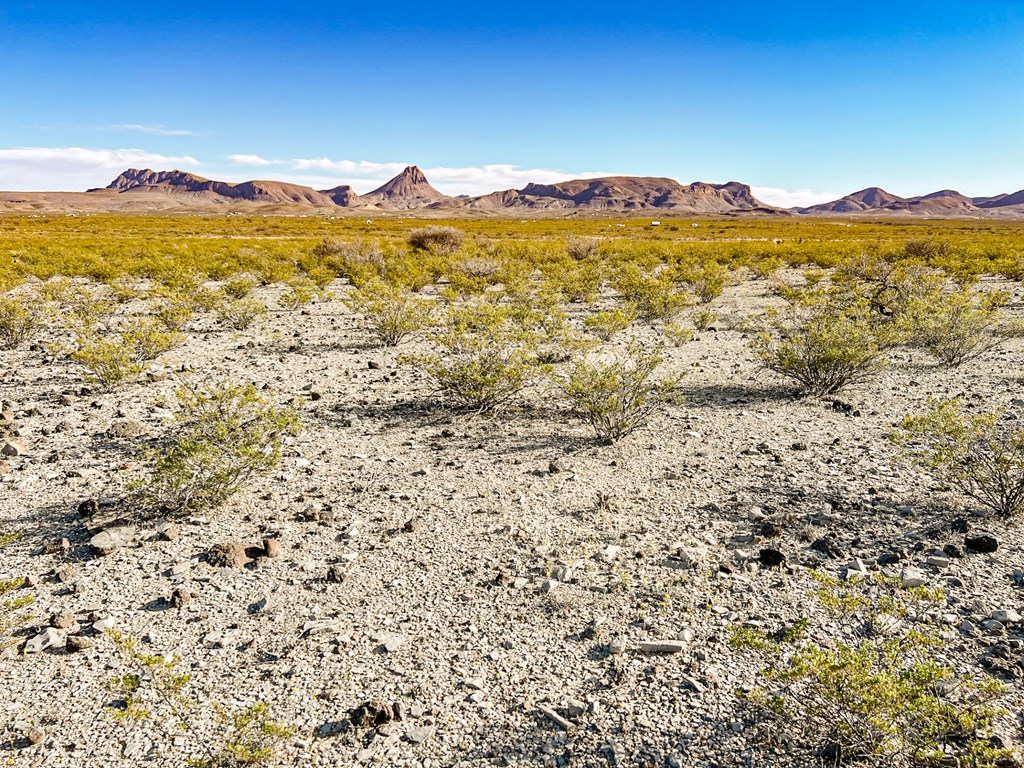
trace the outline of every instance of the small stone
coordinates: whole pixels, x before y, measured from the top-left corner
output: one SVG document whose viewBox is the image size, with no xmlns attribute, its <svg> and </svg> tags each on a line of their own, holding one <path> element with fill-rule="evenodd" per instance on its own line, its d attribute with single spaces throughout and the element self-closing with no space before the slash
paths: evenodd
<svg viewBox="0 0 1024 768">
<path fill-rule="evenodd" d="M 999 621 L 990 619 L 982 622 L 982 627 L 988 634 L 997 635 L 1005 634 L 1006 630 L 1004 624 Z"/>
<path fill-rule="evenodd" d="M 95 621 L 92 625 L 93 630 L 99 633 L 103 633 L 110 629 L 112 629 L 116 626 L 116 622 L 111 617 L 107 617 Z"/>
<path fill-rule="evenodd" d="M 555 458 L 557 459 L 553 459 L 549 462 L 548 469 L 549 473 L 554 474 L 564 471 L 565 467 L 563 461 L 559 458 Z"/>
<path fill-rule="evenodd" d="M 69 652 L 78 652 L 95 647 L 96 643 L 90 638 L 79 635 L 69 635 L 66 641 L 66 650 Z"/>
<path fill-rule="evenodd" d="M 901 573 L 901 582 L 904 589 L 909 589 L 926 585 L 927 580 L 923 572 L 917 569 L 910 567 L 905 567 Z"/>
<path fill-rule="evenodd" d="M 369 700 L 359 705 L 350 711 L 349 716 L 350 722 L 357 728 L 377 727 L 390 722 L 394 719 L 394 710 L 392 706 L 378 700 Z"/>
<path fill-rule="evenodd" d="M 407 733 L 407 736 L 410 741 L 415 744 L 420 744 L 426 742 L 433 736 L 434 728 L 430 726 L 419 726 L 411 728 Z"/>
<path fill-rule="evenodd" d="M 106 556 L 133 543 L 135 536 L 135 530 L 128 526 L 119 526 L 106 529 L 98 533 L 90 539 L 90 545 L 94 553 L 100 557 Z"/>
<path fill-rule="evenodd" d="M 25 654 L 39 653 L 45 650 L 55 647 L 59 644 L 61 639 L 59 634 L 53 627 L 44 629 L 44 630 L 27 641 L 24 648 Z"/>
<path fill-rule="evenodd" d="M 211 565 L 218 567 L 242 568 L 250 562 L 247 552 L 247 548 L 245 544 L 240 542 L 228 542 L 226 543 L 218 544 L 211 548 L 208 555 L 208 560 Z"/>
<path fill-rule="evenodd" d="M 989 614 L 989 618 L 1004 624 L 1009 623 L 1020 623 L 1022 619 L 1019 613 L 1011 608 L 1006 610 L 994 610 Z"/>
<path fill-rule="evenodd" d="M 967 551 L 973 553 L 992 553 L 997 551 L 999 545 L 997 540 L 994 536 L 983 534 L 975 536 L 966 536 L 964 540 L 964 546 Z"/>
<path fill-rule="evenodd" d="M 59 629 L 68 629 L 78 624 L 74 613 L 70 611 L 61 611 L 63 612 L 53 614 L 50 618 L 50 623 L 52 627 Z"/>
<path fill-rule="evenodd" d="M 178 588 L 174 590 L 170 599 L 170 604 L 176 608 L 182 608 L 188 605 L 191 601 L 193 597 L 192 593 L 188 590 L 183 588 Z"/>
<path fill-rule="evenodd" d="M 77 572 L 71 565 L 64 565 L 56 570 L 55 575 L 59 582 L 64 583 L 73 582 L 78 576 Z"/>
<path fill-rule="evenodd" d="M 623 637 L 616 637 L 609 643 L 609 653 L 615 655 L 624 653 L 627 649 L 628 645 L 626 639 Z"/>
<path fill-rule="evenodd" d="M 263 541 L 263 549 L 267 558 L 277 558 L 281 556 L 282 552 L 282 546 L 278 540 L 273 538 L 268 538 Z"/>
<path fill-rule="evenodd" d="M 181 534 L 179 526 L 173 523 L 164 523 L 157 527 L 157 531 L 161 538 L 164 540 L 173 542 L 179 539 Z"/>
<path fill-rule="evenodd" d="M 784 564 L 786 560 L 785 555 L 779 550 L 771 548 L 764 548 L 759 551 L 758 559 L 762 566 L 767 568 L 774 567 L 778 567 Z"/>
<path fill-rule="evenodd" d="M 406 639 L 403 635 L 392 635 L 386 638 L 385 638 L 381 645 L 386 652 L 391 653 L 397 650 L 405 643 Z"/>
<path fill-rule="evenodd" d="M 552 709 L 542 705 L 538 706 L 538 710 L 543 716 L 563 730 L 568 731 L 575 727 L 575 724 L 564 718 Z"/>
<path fill-rule="evenodd" d="M 17 457 L 23 455 L 26 451 L 26 446 L 22 441 L 16 440 L 10 440 L 3 443 L 2 447 L 0 447 L 0 455 L 12 457 Z"/>
<path fill-rule="evenodd" d="M 98 500 L 94 498 L 89 498 L 80 503 L 77 509 L 79 515 L 83 518 L 89 519 L 99 513 L 100 509 Z"/>
<path fill-rule="evenodd" d="M 45 731 L 39 727 L 32 727 L 24 734 L 30 743 L 30 744 L 35 745 L 41 744 L 45 737 Z"/>
<path fill-rule="evenodd" d="M 640 651 L 645 654 L 672 654 L 681 652 L 687 647 L 687 643 L 679 640 L 667 640 L 661 641 L 641 642 L 639 646 Z"/>
<path fill-rule="evenodd" d="M 413 517 L 405 522 L 402 527 L 402 532 L 407 533 L 414 533 L 423 529 L 423 521 L 418 517 Z"/>
<path fill-rule="evenodd" d="M 951 561 L 946 555 L 931 555 L 926 560 L 926 564 L 930 566 L 941 570 L 949 567 Z"/>
</svg>

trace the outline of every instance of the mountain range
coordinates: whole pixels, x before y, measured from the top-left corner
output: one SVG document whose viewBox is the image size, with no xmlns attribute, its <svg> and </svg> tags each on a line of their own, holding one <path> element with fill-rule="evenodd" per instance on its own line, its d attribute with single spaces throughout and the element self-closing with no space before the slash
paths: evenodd
<svg viewBox="0 0 1024 768">
<path fill-rule="evenodd" d="M 670 178 L 621 176 L 573 180 L 552 184 L 529 183 L 521 189 L 510 189 L 474 197 L 445 195 L 433 187 L 418 166 L 409 166 L 395 177 L 367 194 L 359 195 L 348 185 L 320 190 L 288 182 L 258 180 L 236 183 L 211 180 L 180 170 L 127 169 L 105 187 L 81 193 L 34 193 L 0 192 L 0 211 L 83 212 L 101 211 L 292 212 L 390 212 L 413 211 L 427 215 L 464 214 L 496 215 L 509 214 L 579 215 L 589 213 L 697 215 L 844 216 L 971 217 L 1024 218 L 1024 191 L 987 197 L 968 197 L 950 189 L 905 199 L 873 186 L 828 203 L 784 210 L 758 201 L 748 185 L 735 182 L 682 184 Z"/>
</svg>

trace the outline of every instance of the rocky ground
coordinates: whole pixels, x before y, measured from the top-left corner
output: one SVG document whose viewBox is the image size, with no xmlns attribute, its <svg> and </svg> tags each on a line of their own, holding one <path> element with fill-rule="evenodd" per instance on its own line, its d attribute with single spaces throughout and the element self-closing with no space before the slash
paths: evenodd
<svg viewBox="0 0 1024 768">
<path fill-rule="evenodd" d="M 939 656 L 966 675 L 996 675 L 1007 687 L 1001 733 L 1017 739 L 1024 702 L 1022 690 L 1024 547 L 1018 530 L 986 519 L 908 462 L 887 436 L 893 424 L 932 397 L 964 394 L 980 408 L 1003 406 L 1024 417 L 1021 340 L 952 372 L 933 366 L 922 353 L 899 350 L 878 379 L 842 394 L 842 403 L 794 398 L 782 381 L 759 371 L 740 331 L 723 326 L 667 353 L 666 370 L 684 373 L 685 404 L 671 406 L 645 428 L 610 447 L 596 444 L 586 424 L 541 402 L 490 418 L 452 414 L 431 402 L 428 382 L 398 359 L 423 341 L 392 350 L 376 349 L 361 322 L 336 298 L 297 312 L 275 311 L 244 333 L 218 331 L 201 320 L 184 347 L 166 356 L 152 381 L 107 394 L 88 390 L 76 365 L 39 347 L 0 353 L 0 396 L 15 422 L 22 451 L 0 464 L 0 531 L 24 534 L 3 550 L 0 579 L 28 577 L 35 616 L 1 655 L 0 762 L 12 765 L 180 765 L 217 731 L 215 702 L 233 712 L 260 701 L 272 702 L 274 718 L 295 728 L 272 765 L 468 766 L 472 765 L 791 766 L 800 760 L 770 744 L 737 693 L 756 684 L 762 659 L 729 646 L 730 628 L 745 625 L 774 629 L 810 617 L 815 637 L 841 631 L 813 598 L 812 567 L 841 578 L 851 569 L 900 577 L 908 566 L 948 597 L 927 616 L 945 640 Z M 172 529 L 142 526 L 140 543 L 97 557 L 76 507 L 86 498 L 116 499 L 136 473 L 138 446 L 166 431 L 170 412 L 162 401 L 182 376 L 252 380 L 301 408 L 305 430 L 288 445 L 283 464 L 204 519 L 183 520 Z M 194 732 L 167 734 L 171 718 L 125 724 L 106 709 L 118 699 L 107 684 L 126 664 L 103 628 L 114 627 L 155 654 L 175 653 L 192 679 L 184 692 L 199 703 Z M 725 317 L 758 312 L 765 302 L 766 282 L 748 282 L 728 290 L 717 304 Z M 210 548 L 230 541 L 249 545 L 234 567 L 211 562 Z M 386 705 L 376 726 L 353 722 L 351 710 L 370 700 Z M 966 552 L 964 527 L 999 541 L 993 553 Z M 782 565 L 765 565 L 762 549 L 781 552 Z"/>
</svg>

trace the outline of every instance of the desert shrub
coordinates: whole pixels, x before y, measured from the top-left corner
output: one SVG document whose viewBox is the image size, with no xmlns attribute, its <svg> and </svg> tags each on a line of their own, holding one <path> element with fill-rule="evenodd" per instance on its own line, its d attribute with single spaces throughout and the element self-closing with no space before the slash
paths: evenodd
<svg viewBox="0 0 1024 768">
<path fill-rule="evenodd" d="M 249 299 L 239 298 L 224 302 L 217 310 L 217 316 L 221 323 L 232 329 L 240 331 L 248 329 L 257 319 L 267 314 L 267 307 L 261 302 Z"/>
<path fill-rule="evenodd" d="M 257 280 L 251 276 L 242 274 L 225 281 L 223 288 L 224 293 L 230 298 L 238 300 L 247 298 L 257 285 Z"/>
<path fill-rule="evenodd" d="M 126 322 L 120 333 L 120 344 L 127 350 L 134 361 L 142 363 L 154 360 L 164 353 L 181 346 L 185 340 L 185 336 L 177 331 L 169 331 L 164 329 L 161 323 L 155 320 L 135 319 Z"/>
<path fill-rule="evenodd" d="M 692 303 L 689 294 L 679 288 L 666 271 L 656 274 L 645 273 L 631 263 L 622 270 L 616 282 L 616 287 L 626 302 L 634 306 L 639 319 L 649 322 L 659 321 L 671 322 L 688 306 Z"/>
<path fill-rule="evenodd" d="M 599 264 L 587 262 L 583 263 L 560 264 L 557 269 L 551 270 L 546 280 L 550 286 L 561 294 L 565 301 L 573 303 L 589 303 L 595 300 L 599 294 L 603 280 L 603 272 Z"/>
<path fill-rule="evenodd" d="M 19 293 L 12 295 L 0 295 L 0 349 L 9 350 L 17 348 L 30 339 L 45 323 L 48 315 L 46 306 L 38 295 L 31 293 Z"/>
<path fill-rule="evenodd" d="M 717 322 L 719 318 L 718 312 L 706 307 L 699 307 L 690 314 L 691 321 L 696 329 L 700 331 L 705 331 L 712 327 Z"/>
<path fill-rule="evenodd" d="M 87 331 L 76 339 L 76 348 L 69 355 L 70 359 L 85 368 L 87 381 L 97 384 L 104 389 L 109 390 L 138 379 L 145 373 L 148 367 L 144 361 L 138 359 L 137 350 L 125 344 L 119 335 L 105 335 L 92 331 Z"/>
<path fill-rule="evenodd" d="M 31 595 L 15 596 L 13 593 L 24 585 L 24 579 L 20 578 L 0 579 L 0 652 L 11 644 L 9 634 L 30 620 L 31 616 L 27 609 L 32 605 L 33 599 Z M 6 546 L 19 539 L 21 535 L 14 533 L 0 535 L 0 551 Z"/>
<path fill-rule="evenodd" d="M 431 319 L 433 305 L 431 301 L 414 295 L 393 284 L 377 280 L 367 283 L 349 293 L 345 300 L 353 311 L 363 315 L 383 346 L 396 346 L 423 328 Z"/>
<path fill-rule="evenodd" d="M 675 347 L 681 347 L 693 340 L 694 336 L 694 330 L 677 321 L 671 321 L 662 325 L 662 334 L 666 342 Z"/>
<path fill-rule="evenodd" d="M 973 680 L 937 659 L 943 642 L 931 632 L 911 627 L 923 608 L 943 598 L 940 593 L 919 589 L 906 592 L 890 581 L 842 583 L 819 574 L 823 587 L 817 595 L 834 617 L 829 626 L 841 625 L 841 635 L 822 637 L 805 619 L 773 633 L 751 628 L 737 628 L 730 639 L 734 647 L 755 651 L 768 661 L 749 700 L 814 764 L 913 767 L 967 764 L 976 768 L 994 768 L 1011 753 L 993 746 L 990 739 L 995 721 L 1003 713 L 994 705 L 1003 692 L 996 680 Z"/>
<path fill-rule="evenodd" d="M 656 380 L 653 375 L 663 360 L 658 350 L 648 350 L 637 344 L 631 344 L 623 351 L 577 360 L 566 374 L 556 379 L 562 392 L 572 405 L 594 429 L 599 440 L 611 443 L 629 434 L 646 423 L 649 417 L 660 408 L 676 385 L 677 380 Z"/>
<path fill-rule="evenodd" d="M 449 307 L 440 327 L 430 335 L 438 350 L 432 354 L 407 357 L 407 361 L 424 370 L 434 383 L 440 396 L 457 408 L 489 412 L 506 405 L 538 378 L 542 369 L 537 353 L 537 346 L 544 334 L 529 322 L 525 322 L 520 308 L 481 302 L 459 307 Z"/>
<path fill-rule="evenodd" d="M 1007 333 L 1020 333 L 1016 326 L 1007 326 L 1007 320 L 1000 308 L 1005 305 L 1006 297 L 1001 294 L 983 295 L 966 288 L 959 288 L 950 292 L 908 299 L 900 318 L 900 325 L 909 344 L 925 349 L 945 367 L 956 367 L 1000 346 L 1005 340 Z"/>
<path fill-rule="evenodd" d="M 326 294 L 308 277 L 298 277 L 288 281 L 285 289 L 279 297 L 278 302 L 283 308 L 293 311 L 310 304 L 319 298 L 323 298 Z"/>
<path fill-rule="evenodd" d="M 181 658 L 173 654 L 162 655 L 144 652 L 136 639 L 114 630 L 108 630 L 107 634 L 119 652 L 126 670 L 109 681 L 107 688 L 122 698 L 111 709 L 115 719 L 126 726 L 139 721 L 153 721 L 166 731 L 165 736 L 175 745 L 184 742 L 203 757 L 182 759 L 180 763 L 197 768 L 234 768 L 263 765 L 275 760 L 281 743 L 295 735 L 295 730 L 271 719 L 269 703 L 261 702 L 234 713 L 221 704 L 198 699 L 191 691 L 192 675 L 179 671 Z M 215 717 L 209 718 L 207 714 L 211 709 Z M 207 723 L 213 720 L 213 730 Z"/>
<path fill-rule="evenodd" d="M 782 313 L 772 312 L 763 326 L 752 338 L 750 345 L 764 367 L 798 383 L 804 392 L 811 395 L 824 396 L 835 394 L 847 386 L 869 380 L 886 362 L 886 351 L 895 341 L 893 334 L 884 326 L 879 326 L 875 316 L 863 300 L 844 301 L 819 290 L 814 296 L 789 305 Z"/>
<path fill-rule="evenodd" d="M 600 241 L 595 238 L 572 238 L 566 242 L 566 252 L 570 259 L 577 262 L 594 259 L 598 254 L 598 250 L 600 246 Z"/>
<path fill-rule="evenodd" d="M 53 306 L 57 314 L 71 319 L 75 326 L 89 328 L 97 325 L 114 311 L 114 306 L 109 296 L 98 290 L 93 286 L 76 282 L 66 278 L 55 278 L 43 284 L 41 291 L 42 299 Z"/>
<path fill-rule="evenodd" d="M 624 307 L 601 311 L 588 315 L 583 321 L 584 327 L 600 339 L 607 342 L 618 333 L 630 327 L 636 320 L 636 310 L 631 304 Z"/>
<path fill-rule="evenodd" d="M 184 515 L 205 512 L 220 505 L 255 476 L 271 469 L 278 464 L 285 435 L 298 433 L 300 425 L 298 416 L 292 409 L 279 407 L 262 398 L 253 385 L 226 384 L 197 389 L 182 387 L 177 390 L 176 428 L 167 443 L 145 455 L 149 465 L 149 476 L 133 485 L 134 499 L 139 511 L 169 515 Z"/>
<path fill-rule="evenodd" d="M 449 226 L 429 226 L 411 230 L 407 237 L 408 244 L 415 250 L 426 251 L 437 256 L 449 257 L 455 254 L 463 245 L 466 235 L 459 229 Z"/>
<path fill-rule="evenodd" d="M 1024 428 L 1005 418 L 1001 411 L 976 414 L 965 414 L 961 401 L 955 399 L 943 401 L 933 400 L 927 413 L 906 417 L 893 435 L 909 449 L 911 456 L 922 466 L 999 516 L 1012 517 L 1024 511 Z"/>
<path fill-rule="evenodd" d="M 107 282 L 107 287 L 111 296 L 116 303 L 121 304 L 126 304 L 131 302 L 144 296 L 144 292 L 139 286 L 137 281 L 125 276 L 121 276 Z"/>
<path fill-rule="evenodd" d="M 707 304 L 719 297 L 731 278 L 730 271 L 716 261 L 707 261 L 697 266 L 693 266 L 679 270 L 678 277 L 700 304 Z"/>
<path fill-rule="evenodd" d="M 931 301 L 940 295 L 948 277 L 945 273 L 916 260 L 896 261 L 876 252 L 869 252 L 842 261 L 837 267 L 832 277 L 834 283 L 840 288 L 846 290 L 867 301 L 870 308 L 884 317 L 900 318 L 911 301 Z"/>
</svg>

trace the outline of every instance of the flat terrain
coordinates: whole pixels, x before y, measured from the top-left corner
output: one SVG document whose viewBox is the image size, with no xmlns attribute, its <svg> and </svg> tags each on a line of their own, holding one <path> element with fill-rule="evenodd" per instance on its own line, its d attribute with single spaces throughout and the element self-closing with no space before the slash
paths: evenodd
<svg viewBox="0 0 1024 768">
<path fill-rule="evenodd" d="M 264 700 L 297 734 L 283 743 L 270 765 L 475 766 L 479 765 L 786 766 L 797 764 L 738 694 L 756 686 L 765 660 L 728 642 L 734 626 L 776 630 L 809 618 L 809 637 L 826 644 L 846 631 L 816 600 L 812 569 L 840 578 L 859 558 L 869 573 L 897 577 L 910 564 L 946 595 L 922 620 L 944 638 L 937 657 L 966 677 L 994 676 L 1007 686 L 999 732 L 1016 739 L 1023 707 L 1020 623 L 987 633 L 979 628 L 996 609 L 1024 612 L 1024 543 L 1017 528 L 982 517 L 970 504 L 912 465 L 889 437 L 893 425 L 934 397 L 962 396 L 982 410 L 1004 407 L 1024 419 L 1021 339 L 951 372 L 916 350 L 897 349 L 879 376 L 832 399 L 798 398 L 786 382 L 758 368 L 741 323 L 772 306 L 771 281 L 747 272 L 711 303 L 720 320 L 689 343 L 665 348 L 664 374 L 681 374 L 682 402 L 664 407 L 645 427 L 613 445 L 602 445 L 569 409 L 537 389 L 497 416 L 454 413 L 434 398 L 430 382 L 401 356 L 430 348 L 425 338 L 385 350 L 342 300 L 350 288 L 343 279 L 329 284 L 334 295 L 293 311 L 279 308 L 280 284 L 262 285 L 252 295 L 272 309 L 245 332 L 224 330 L 206 313 L 187 326 L 187 343 L 157 360 L 149 380 L 106 393 L 85 384 L 81 368 L 55 350 L 72 338 L 59 322 L 28 347 L 0 352 L 0 399 L 15 415 L 25 452 L 0 464 L 0 533 L 22 534 L 2 551 L 0 581 L 30 576 L 33 618 L 0 657 L 0 762 L 12 765 L 179 765 L 217 731 L 214 702 L 234 712 Z M 168 431 L 168 401 L 179 382 L 222 379 L 253 383 L 300 410 L 304 430 L 288 440 L 281 465 L 208 515 L 179 521 L 180 536 L 160 536 L 154 523 L 140 525 L 143 542 L 96 558 L 77 507 L 84 499 L 116 500 L 140 473 L 139 449 Z M 59 273 L 58 263 L 143 264 L 147 255 L 187 264 L 192 241 L 216 242 L 222 262 L 273 260 L 290 248 L 297 259 L 322 237 L 401 239 L 406 222 L 310 224 L 301 220 L 97 219 L 0 219 L 0 253 L 21 272 Z M 628 248 L 715 250 L 748 258 L 768 248 L 801 262 L 833 232 L 840 251 L 916 238 L 949 239 L 1010 261 L 1021 231 L 1011 225 L 863 224 L 724 222 L 667 222 L 658 230 L 637 222 L 460 222 L 478 241 L 544 244 L 575 235 L 631 239 Z M 165 735 L 170 720 L 121 723 L 107 708 L 117 701 L 108 684 L 125 665 L 111 639 L 89 628 L 104 620 L 157 655 L 174 653 L 191 677 L 185 693 L 201 703 L 194 731 Z M 257 546 L 272 537 L 283 551 L 236 568 L 209 563 L 210 547 L 231 541 Z M 401 704 L 401 718 L 372 729 L 354 727 L 349 711 L 369 699 Z M 999 539 L 997 552 L 934 560 L 945 545 L 963 546 L 965 525 Z M 26 655 L 19 646 L 63 613 L 69 616 L 54 649 Z M 981 286 L 1010 292 L 1009 313 L 1023 316 L 1021 284 L 990 275 Z M 608 344 L 657 343 L 658 331 L 639 323 Z M 616 301 L 607 288 L 595 306 L 567 305 L 571 323 Z M 96 643 L 80 652 L 65 651 L 63 639 L 78 632 Z M 784 553 L 781 567 L 765 567 L 758 556 L 765 547 Z M 214 263 L 213 251 L 200 244 L 194 262 Z M 673 653 L 650 653 L 651 642 L 673 642 Z M 176 589 L 193 595 L 184 607 L 171 604 Z M 903 560 L 879 566 L 879 557 L 896 551 Z M 118 311 L 145 312 L 138 300 Z"/>
</svg>

